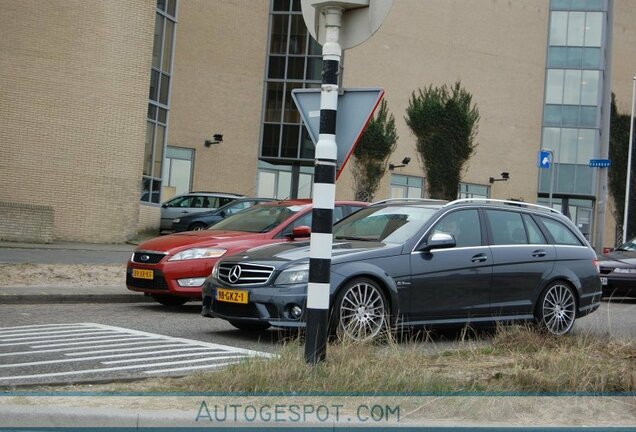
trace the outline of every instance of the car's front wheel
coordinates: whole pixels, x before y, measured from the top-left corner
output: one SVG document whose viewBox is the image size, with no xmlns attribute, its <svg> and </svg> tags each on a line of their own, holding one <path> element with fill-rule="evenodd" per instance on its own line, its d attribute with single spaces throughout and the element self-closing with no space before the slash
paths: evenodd
<svg viewBox="0 0 636 432">
<path fill-rule="evenodd" d="M 169 295 L 162 295 L 154 294 L 152 296 L 154 300 L 165 306 L 169 306 L 173 307 L 182 305 L 189 301 L 189 298 Z"/>
<path fill-rule="evenodd" d="M 536 316 L 538 323 L 550 333 L 557 335 L 562 335 L 568 333 L 573 327 L 576 317 L 576 297 L 571 287 L 564 282 L 558 281 L 552 283 L 545 289 L 540 297 L 537 305 Z"/>
<path fill-rule="evenodd" d="M 339 291 L 334 303 L 334 312 L 332 316 L 332 325 L 338 338 L 342 340 L 363 341 L 371 341 L 387 329 L 387 322 L 388 304 L 384 293 L 380 286 L 375 281 L 365 278 L 359 278 L 351 281 Z"/>
<path fill-rule="evenodd" d="M 189 231 L 198 231 L 205 230 L 207 227 L 207 225 L 202 223 L 195 223 L 191 225 L 190 224 Z"/>
<path fill-rule="evenodd" d="M 240 330 L 249 331 L 261 331 L 267 329 L 272 326 L 268 323 L 262 322 L 234 321 L 228 321 L 231 325 Z"/>
</svg>

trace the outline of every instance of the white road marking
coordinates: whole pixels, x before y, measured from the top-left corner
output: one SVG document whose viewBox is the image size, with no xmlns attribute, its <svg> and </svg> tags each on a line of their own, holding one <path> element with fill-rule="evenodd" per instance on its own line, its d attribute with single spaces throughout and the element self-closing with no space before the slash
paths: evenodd
<svg viewBox="0 0 636 432">
<path fill-rule="evenodd" d="M 194 353 L 185 353 L 154 357 L 150 358 L 150 360 L 162 360 L 167 359 L 174 358 L 195 357 L 203 354 L 196 352 Z M 113 364 L 117 364 L 130 363 L 142 361 L 147 361 L 147 358 L 135 359 L 130 359 L 107 361 L 101 363 L 106 365 Z M 204 353 L 210 355 L 214 355 L 218 354 L 219 355 L 226 354 L 226 352 L 218 352 L 214 353 Z"/>
<path fill-rule="evenodd" d="M 11 352 L 5 353 L 0 353 L 0 356 L 7 356 L 24 355 L 33 354 L 48 353 L 70 351 L 81 350 L 95 347 L 81 347 L 75 346 L 77 347 L 65 348 L 51 349 L 32 351 Z M 157 342 L 154 340 L 149 341 L 143 341 L 122 343 L 102 345 L 95 345 L 103 348 L 104 346 L 115 347 L 131 346 L 147 344 Z M 158 347 L 168 346 L 166 345 L 158 345 Z M 72 354 L 66 354 L 69 355 L 74 355 Z"/>
<path fill-rule="evenodd" d="M 128 348 L 104 349 L 89 351 L 85 351 L 69 353 L 63 354 L 66 356 L 80 356 L 92 354 L 97 354 L 111 352 L 124 352 L 144 350 L 157 348 L 161 348 L 178 347 L 185 345 L 182 343 L 175 343 L 173 344 L 166 344 L 145 346 Z M 109 345 L 115 347 L 121 345 L 121 346 L 128 345 L 138 345 L 142 343 L 138 342 L 136 343 L 123 344 Z M 72 348 L 73 350 L 78 349 L 86 349 L 92 347 L 83 347 L 79 348 Z M 151 341 L 147 342 L 143 342 L 144 344 L 148 343 L 152 343 L 155 341 Z"/>
<path fill-rule="evenodd" d="M 210 351 L 210 348 L 200 347 L 190 347 L 186 348 L 167 350 L 151 351 L 146 353 L 139 353 L 139 352 L 120 354 L 114 354 L 88 357 L 70 358 L 51 360 L 30 362 L 7 364 L 0 365 L 0 368 L 20 367 L 49 364 L 68 363 L 83 361 L 100 360 L 100 359 L 115 358 L 138 356 L 146 354 L 152 355 L 154 354 L 169 353 L 187 351 L 189 352 L 194 351 L 200 351 L 193 354 L 196 355 L 202 355 L 201 351 Z M 149 358 L 134 359 L 137 361 L 144 361 L 150 359 L 156 359 L 159 357 L 147 357 Z M 104 365 L 110 362 L 102 362 Z"/>
<path fill-rule="evenodd" d="M 242 358 L 246 357 L 243 355 L 237 354 L 235 355 L 230 355 L 222 357 L 209 357 L 198 359 L 173 362 L 165 362 L 152 364 L 134 365 L 105 368 L 86 370 L 48 373 L 31 375 L 0 377 L 0 380 L 14 379 L 24 379 L 48 377 L 78 375 L 88 373 L 99 373 L 103 372 L 125 370 L 146 368 L 148 367 L 167 366 L 181 364 L 220 360 Z"/>
<path fill-rule="evenodd" d="M 70 334 L 54 335 L 54 334 L 42 336 L 19 337 L 3 339 L 0 339 L 0 342 L 30 341 L 54 340 L 67 338 L 71 337 L 93 335 L 112 335 L 117 333 L 111 330 L 95 330 L 93 331 L 89 331 L 75 332 Z"/>
<path fill-rule="evenodd" d="M 51 353 L 59 353 L 57 358 L 45 358 L 39 361 L 27 361 L 0 365 L 0 369 L 7 372 L 24 367 L 36 367 L 44 365 L 71 364 L 72 371 L 47 368 L 47 372 L 37 373 L 37 368 L 34 373 L 0 377 L 0 383 L 12 380 L 25 380 L 93 374 L 99 374 L 108 377 L 109 372 L 132 370 L 137 370 L 145 374 L 159 374 L 181 372 L 198 369 L 217 369 L 250 357 L 272 357 L 272 354 L 223 345 L 182 338 L 177 338 L 130 329 L 93 323 L 76 323 L 72 324 L 24 326 L 25 327 L 0 328 L 0 347 L 29 346 L 33 350 L 0 353 L 0 356 L 12 356 Z M 104 366 L 96 369 L 96 363 L 86 363 L 90 361 L 96 362 Z M 82 366 L 91 368 L 82 370 Z M 41 333 L 46 329 L 46 334 Z"/>
</svg>

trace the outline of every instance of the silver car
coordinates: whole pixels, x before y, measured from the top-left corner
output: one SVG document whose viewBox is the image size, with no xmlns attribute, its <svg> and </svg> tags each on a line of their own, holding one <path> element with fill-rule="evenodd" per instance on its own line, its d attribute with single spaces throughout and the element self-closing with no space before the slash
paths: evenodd
<svg viewBox="0 0 636 432">
<path fill-rule="evenodd" d="M 208 192 L 192 192 L 187 194 L 177 196 L 167 201 L 162 204 L 160 228 L 161 231 L 168 231 L 173 230 L 173 219 L 190 214 L 204 212 L 214 210 L 239 198 L 244 196 L 230 193 Z"/>
</svg>

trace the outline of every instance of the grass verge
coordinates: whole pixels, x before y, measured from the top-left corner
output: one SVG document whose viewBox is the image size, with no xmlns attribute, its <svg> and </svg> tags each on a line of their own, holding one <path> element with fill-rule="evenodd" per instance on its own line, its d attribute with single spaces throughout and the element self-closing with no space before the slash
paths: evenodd
<svg viewBox="0 0 636 432">
<path fill-rule="evenodd" d="M 396 342 L 392 340 L 381 344 L 354 344 L 340 343 L 328 345 L 328 361 L 315 367 L 308 366 L 304 361 L 304 346 L 296 340 L 285 344 L 276 359 L 251 359 L 217 372 L 198 373 L 181 379 L 157 379 L 135 384 L 122 384 L 109 389 L 117 391 L 134 391 L 233 392 L 445 392 L 469 391 L 546 392 L 627 392 L 636 390 L 636 343 L 588 335 L 573 335 L 553 337 L 531 327 L 512 326 L 499 328 L 489 344 L 484 345 L 467 342 L 460 348 L 432 354 L 423 352 L 422 342 Z"/>
</svg>

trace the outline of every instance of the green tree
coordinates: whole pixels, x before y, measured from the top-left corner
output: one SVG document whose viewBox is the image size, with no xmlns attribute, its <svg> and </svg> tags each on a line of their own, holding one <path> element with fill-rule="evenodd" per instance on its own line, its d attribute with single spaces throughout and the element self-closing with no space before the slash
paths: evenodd
<svg viewBox="0 0 636 432">
<path fill-rule="evenodd" d="M 615 101 L 615 95 L 612 94 L 610 125 L 609 157 L 612 161 L 612 166 L 608 172 L 610 194 L 614 200 L 615 204 L 615 211 L 614 216 L 618 225 L 622 225 L 623 221 L 626 187 L 628 154 L 629 148 L 630 115 L 623 115 L 618 113 Z M 636 175 L 635 166 L 636 153 L 633 148 L 632 161 L 628 222 L 628 238 L 633 238 L 636 234 L 636 183 L 635 179 Z"/>
<path fill-rule="evenodd" d="M 405 120 L 417 139 L 416 147 L 421 161 L 424 167 L 429 196 L 433 198 L 451 200 L 456 199 L 462 172 L 464 166 L 474 152 L 476 147 L 474 140 L 478 129 L 479 113 L 477 106 L 472 103 L 472 95 L 462 87 L 458 80 L 452 87 L 443 86 L 439 87 L 430 86 L 424 90 L 412 93 L 406 112 Z"/>
<path fill-rule="evenodd" d="M 379 187 L 380 180 L 385 174 L 390 156 L 395 150 L 398 137 L 396 132 L 394 115 L 388 113 L 387 101 L 383 100 L 375 117 L 371 119 L 358 144 L 354 151 L 352 161 L 352 171 L 354 179 L 354 188 L 356 200 L 368 201 L 372 200 Z"/>
</svg>

